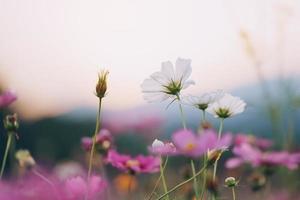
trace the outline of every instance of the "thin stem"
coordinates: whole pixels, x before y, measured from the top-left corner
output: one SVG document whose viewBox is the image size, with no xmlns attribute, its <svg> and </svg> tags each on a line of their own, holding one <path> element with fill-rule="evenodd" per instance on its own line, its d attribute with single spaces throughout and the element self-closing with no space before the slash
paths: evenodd
<svg viewBox="0 0 300 200">
<path fill-rule="evenodd" d="M 92 146 L 90 154 L 89 164 L 87 180 L 89 181 L 91 175 L 92 169 L 92 165 L 93 159 L 95 148 L 96 141 L 96 137 L 100 129 L 100 116 L 101 112 L 102 98 L 99 98 L 99 103 L 97 116 L 96 120 L 96 124 L 95 133 L 94 133 Z"/>
<path fill-rule="evenodd" d="M 207 171 L 205 168 L 203 175 L 202 192 L 201 190 L 201 193 L 200 200 L 204 199 L 204 195 L 206 190 L 206 181 L 207 175 Z M 203 159 L 204 161 L 204 165 L 206 162 L 206 154 Z"/>
<path fill-rule="evenodd" d="M 7 159 L 8 154 L 10 147 L 12 139 L 14 133 L 8 133 L 8 137 L 5 151 L 1 167 L 0 178 L 1 180 L 4 172 L 4 171 Z"/>
<path fill-rule="evenodd" d="M 166 194 L 168 190 L 164 174 L 163 161 L 162 157 L 161 159 L 160 166 L 160 170 L 162 182 L 164 190 L 164 191 Z M 169 196 L 167 194 L 166 196 L 166 200 L 169 200 Z"/>
<path fill-rule="evenodd" d="M 236 200 L 235 189 L 233 186 L 232 189 L 233 200 Z"/>
<path fill-rule="evenodd" d="M 156 182 L 154 187 L 148 198 L 146 198 L 144 199 L 150 200 L 151 200 L 151 199 L 155 192 L 157 187 L 158 187 L 159 184 L 162 177 L 161 173 L 157 181 Z M 168 160 L 168 156 L 166 156 L 165 162 L 163 168 L 164 171 L 167 165 Z"/>
<path fill-rule="evenodd" d="M 224 119 L 222 118 L 221 117 L 220 124 L 218 134 L 218 142 L 221 138 L 222 131 L 223 129 Z M 213 181 L 217 180 L 216 179 L 216 175 L 218 163 L 218 160 L 217 160 L 214 165 L 213 177 Z"/>
<path fill-rule="evenodd" d="M 177 98 L 179 105 L 180 112 L 181 116 L 181 120 L 183 128 L 186 129 L 186 123 L 183 110 L 180 100 L 180 96 L 178 95 L 177 94 Z"/>
<path fill-rule="evenodd" d="M 133 175 L 129 175 L 129 181 L 127 190 L 128 200 L 129 200 L 133 199 L 131 197 L 131 190 L 133 179 Z"/>
<path fill-rule="evenodd" d="M 205 110 L 202 110 L 202 122 L 205 122 L 206 120 L 206 114 Z"/>
<path fill-rule="evenodd" d="M 99 98 L 98 113 L 97 112 L 96 125 L 95 132 L 93 138 L 92 148 L 91 149 L 89 162 L 87 178 L 87 183 L 89 183 L 92 171 L 93 161 L 94 154 L 95 150 L 96 139 L 98 132 L 99 134 L 100 126 L 100 118 L 102 102 L 102 98 Z M 87 200 L 89 195 L 88 193 L 89 191 L 88 189 L 87 191 L 84 199 Z"/>
<path fill-rule="evenodd" d="M 199 198 L 198 187 L 197 178 L 195 177 L 193 181 L 194 183 L 194 190 L 196 198 L 196 200 L 201 200 Z M 191 165 L 193 176 L 195 176 L 196 172 L 194 162 L 191 158 Z"/>
<path fill-rule="evenodd" d="M 162 199 L 166 196 L 175 191 L 182 186 L 186 184 L 191 181 L 202 173 L 207 166 L 207 164 L 205 164 L 200 170 L 200 171 L 195 174 L 195 175 L 188 179 L 180 183 L 174 187 L 164 194 L 160 196 L 157 200 L 161 200 Z"/>
</svg>

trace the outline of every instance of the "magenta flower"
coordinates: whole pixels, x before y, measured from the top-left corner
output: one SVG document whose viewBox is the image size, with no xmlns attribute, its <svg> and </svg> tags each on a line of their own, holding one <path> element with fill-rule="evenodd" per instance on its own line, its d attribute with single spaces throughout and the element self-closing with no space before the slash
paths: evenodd
<svg viewBox="0 0 300 200">
<path fill-rule="evenodd" d="M 233 152 L 234 153 L 236 157 L 229 159 L 226 163 L 226 167 L 229 168 L 235 168 L 245 163 L 250 163 L 253 167 L 257 167 L 261 166 L 270 167 L 282 166 L 286 167 L 291 170 L 296 169 L 298 166 L 300 162 L 300 153 L 289 153 L 285 151 L 277 152 L 263 152 L 257 148 L 254 147 L 249 144 L 245 143 L 241 144 L 241 145 L 234 147 Z"/>
<path fill-rule="evenodd" d="M 244 143 L 247 143 L 257 147 L 261 149 L 265 149 L 270 148 L 273 144 L 274 143 L 270 140 L 262 138 L 258 138 L 252 135 L 241 134 L 237 134 L 235 137 L 234 144 L 236 145 L 240 145 Z"/>
<path fill-rule="evenodd" d="M 89 198 L 89 199 L 98 196 L 103 192 L 107 185 L 106 183 L 101 177 L 97 176 L 92 176 L 90 179 L 89 183 L 81 177 L 77 176 L 69 179 L 65 182 L 64 190 L 66 194 L 67 199 L 69 200 L 73 200 L 82 199 L 84 198 L 87 193 Z"/>
<path fill-rule="evenodd" d="M 96 136 L 96 147 L 97 149 L 106 151 L 112 147 L 112 141 L 113 141 L 111 133 L 106 129 L 101 129 L 97 135 Z M 87 151 L 90 151 L 92 147 L 93 141 L 93 139 L 89 137 L 83 137 L 81 140 L 81 144 L 83 149 Z"/>
<path fill-rule="evenodd" d="M 125 171 L 133 174 L 138 173 L 153 173 L 159 171 L 160 163 L 160 159 L 157 157 L 151 156 L 147 156 L 139 155 L 135 157 L 132 157 L 128 155 L 124 155 L 120 154 L 114 150 L 110 150 L 108 153 L 106 161 L 112 165 L 113 166 L 123 171 Z"/>
<path fill-rule="evenodd" d="M 176 152 L 176 148 L 173 143 L 169 142 L 168 143 L 164 143 L 161 141 L 157 139 L 155 139 L 151 146 L 150 148 L 149 146 L 149 151 L 154 154 L 163 156 L 166 155 L 174 155 Z"/>
<path fill-rule="evenodd" d="M 231 144 L 232 138 L 231 134 L 224 134 L 219 141 L 217 135 L 216 131 L 210 130 L 206 130 L 202 133 L 200 135 L 197 135 L 190 130 L 180 130 L 173 134 L 172 139 L 177 149 L 178 154 L 180 154 L 193 157 L 198 157 L 203 155 L 207 153 L 209 151 L 208 150 L 229 148 L 230 144 Z"/>
<path fill-rule="evenodd" d="M 17 99 L 17 97 L 13 92 L 9 91 L 7 91 L 3 92 L 0 96 L 0 108 L 6 107 L 10 105 L 12 103 Z"/>
</svg>

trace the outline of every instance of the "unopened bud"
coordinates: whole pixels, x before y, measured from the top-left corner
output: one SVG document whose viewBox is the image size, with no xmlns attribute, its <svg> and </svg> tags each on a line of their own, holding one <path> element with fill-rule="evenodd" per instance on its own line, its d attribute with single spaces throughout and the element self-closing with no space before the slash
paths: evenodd
<svg viewBox="0 0 300 200">
<path fill-rule="evenodd" d="M 105 70 L 101 71 L 98 75 L 98 81 L 96 87 L 96 96 L 100 98 L 103 98 L 105 96 L 107 89 L 107 77 L 109 72 Z"/>
<path fill-rule="evenodd" d="M 18 150 L 15 155 L 15 156 L 19 163 L 20 167 L 25 168 L 31 168 L 35 165 L 35 161 L 28 150 Z"/>
<path fill-rule="evenodd" d="M 18 118 L 16 113 L 12 115 L 7 115 L 4 119 L 3 121 L 5 129 L 9 132 L 16 132 L 19 127 Z"/>
<path fill-rule="evenodd" d="M 225 180 L 225 185 L 228 187 L 234 187 L 238 184 L 238 180 L 237 182 L 236 179 L 233 177 L 227 177 Z"/>
<path fill-rule="evenodd" d="M 208 165 L 212 165 L 219 160 L 222 154 L 225 150 L 226 149 L 216 149 L 212 150 L 211 151 L 209 150 L 207 154 L 208 161 Z"/>
</svg>

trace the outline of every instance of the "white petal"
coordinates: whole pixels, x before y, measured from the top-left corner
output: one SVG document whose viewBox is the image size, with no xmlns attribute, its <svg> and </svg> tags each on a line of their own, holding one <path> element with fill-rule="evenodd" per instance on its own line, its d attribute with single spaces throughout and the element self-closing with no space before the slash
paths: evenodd
<svg viewBox="0 0 300 200">
<path fill-rule="evenodd" d="M 165 61 L 167 62 L 162 62 L 161 72 L 163 73 L 166 78 L 167 76 L 168 81 L 170 81 L 174 79 L 175 75 L 173 67 L 173 64 L 169 61 Z"/>
<path fill-rule="evenodd" d="M 170 81 L 170 80 L 164 73 L 160 72 L 156 72 L 154 73 L 150 76 L 153 80 L 154 80 L 160 84 L 165 86 L 169 85 Z"/>
<path fill-rule="evenodd" d="M 152 79 L 145 79 L 141 85 L 142 91 L 143 92 L 158 92 L 163 91 L 163 89 L 162 85 L 159 84 L 159 83 Z"/>
<path fill-rule="evenodd" d="M 184 81 L 188 79 L 191 74 L 192 70 L 191 65 L 191 60 L 189 59 L 184 59 L 178 58 L 176 61 L 176 80 L 179 81 Z"/>
<path fill-rule="evenodd" d="M 157 139 L 155 139 L 152 144 L 152 148 L 163 147 L 164 145 L 165 144 L 161 141 Z"/>
<path fill-rule="evenodd" d="M 169 98 L 170 96 L 162 92 L 158 92 L 160 93 L 144 93 L 143 98 L 144 96 L 144 99 L 150 103 L 159 102 L 161 102 Z"/>
<path fill-rule="evenodd" d="M 186 81 L 182 83 L 183 85 L 182 84 L 182 89 L 185 89 L 191 85 L 194 85 L 196 83 L 192 80 L 187 80 L 189 81 Z"/>
</svg>

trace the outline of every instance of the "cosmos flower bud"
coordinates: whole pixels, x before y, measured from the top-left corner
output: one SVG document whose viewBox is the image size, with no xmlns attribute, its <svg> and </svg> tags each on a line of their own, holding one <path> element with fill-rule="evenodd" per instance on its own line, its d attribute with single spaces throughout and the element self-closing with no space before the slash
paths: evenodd
<svg viewBox="0 0 300 200">
<path fill-rule="evenodd" d="M 20 167 L 25 168 L 31 168 L 36 164 L 35 161 L 28 150 L 18 150 L 15 155 L 15 156 L 19 163 Z"/>
<path fill-rule="evenodd" d="M 105 70 L 102 70 L 98 75 L 98 81 L 96 87 L 96 96 L 100 98 L 103 98 L 105 96 L 107 89 L 107 77 L 109 72 Z"/>
<path fill-rule="evenodd" d="M 226 149 L 216 149 L 212 150 L 210 150 L 207 152 L 208 164 L 208 165 L 212 165 L 219 160 L 221 156 L 225 150 Z"/>
<path fill-rule="evenodd" d="M 236 179 L 233 177 L 227 177 L 225 180 L 225 184 L 226 186 L 232 188 L 230 187 L 234 187 L 238 184 L 238 180 L 237 182 Z"/>
<path fill-rule="evenodd" d="M 3 121 L 5 129 L 9 132 L 16 132 L 19 127 L 18 118 L 16 113 L 12 115 L 7 115 Z"/>
</svg>

